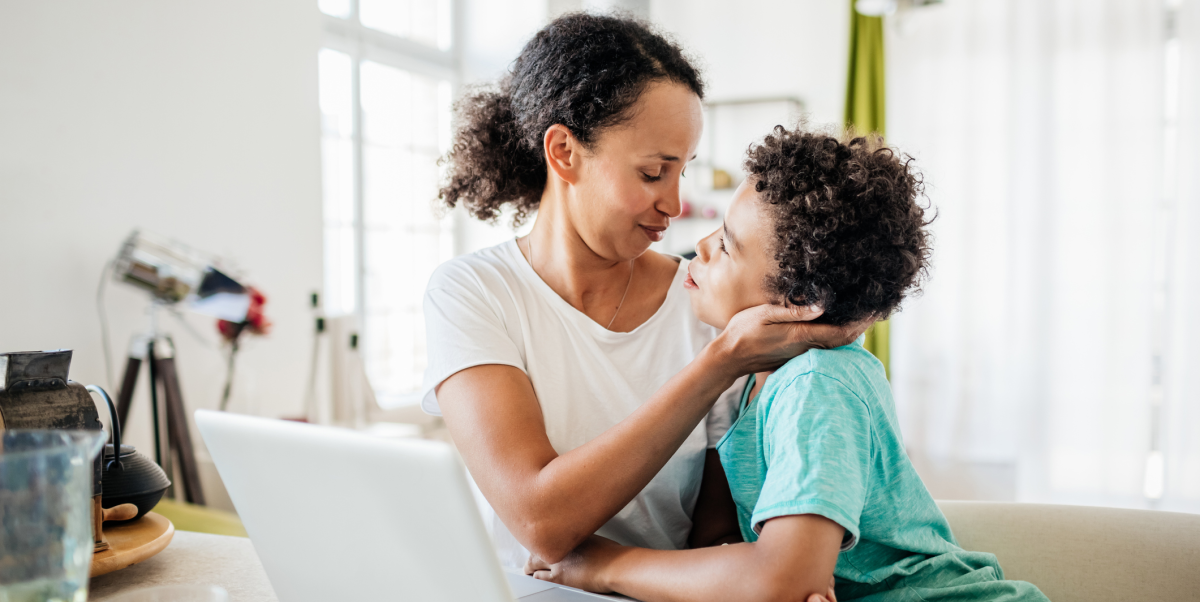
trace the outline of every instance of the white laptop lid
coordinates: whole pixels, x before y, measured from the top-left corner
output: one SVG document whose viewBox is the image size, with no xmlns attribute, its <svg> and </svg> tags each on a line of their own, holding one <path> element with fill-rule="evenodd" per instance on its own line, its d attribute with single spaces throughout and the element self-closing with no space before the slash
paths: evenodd
<svg viewBox="0 0 1200 602">
<path fill-rule="evenodd" d="M 465 478 L 465 470 L 451 446 L 433 441 L 376 439 L 346 430 L 200 410 L 195 413 L 196 423 L 279 599 L 284 602 L 347 600 L 409 600 L 459 602 L 510 602 L 514 599 L 490 543 Z"/>
</svg>

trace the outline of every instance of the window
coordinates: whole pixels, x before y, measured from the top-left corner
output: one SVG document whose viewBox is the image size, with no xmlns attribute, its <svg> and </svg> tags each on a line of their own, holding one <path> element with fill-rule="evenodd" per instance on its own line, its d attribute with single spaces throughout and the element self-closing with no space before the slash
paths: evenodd
<svg viewBox="0 0 1200 602">
<path fill-rule="evenodd" d="M 356 315 L 365 365 L 380 404 L 386 407 L 416 403 L 426 361 L 422 300 L 425 286 L 434 268 L 453 255 L 454 241 L 450 219 L 435 216 L 433 204 L 439 179 L 437 158 L 449 148 L 452 91 L 456 81 L 451 0 L 318 0 L 324 21 L 324 44 L 317 57 L 322 134 L 325 267 L 325 311 L 331 315 Z"/>
</svg>

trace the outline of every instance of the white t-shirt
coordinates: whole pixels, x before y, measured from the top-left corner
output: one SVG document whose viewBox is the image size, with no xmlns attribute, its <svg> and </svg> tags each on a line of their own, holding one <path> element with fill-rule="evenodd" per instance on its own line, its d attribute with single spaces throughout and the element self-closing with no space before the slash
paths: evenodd
<svg viewBox="0 0 1200 602">
<path fill-rule="evenodd" d="M 583 445 L 627 417 L 694 358 L 719 331 L 697 320 L 683 285 L 688 260 L 679 259 L 680 265 L 664 303 L 650 319 L 628 334 L 609 331 L 566 302 L 536 274 L 513 240 L 444 263 L 431 277 L 424 300 L 428 359 L 421 404 L 427 413 L 441 415 L 434 388 L 455 373 L 474 366 L 490 364 L 510 365 L 527 373 L 541 405 L 549 442 L 560 455 Z M 659 549 L 685 549 L 703 469 L 705 449 L 714 445 L 729 427 L 744 380 L 739 380 L 720 400 L 644 490 L 596 533 L 624 544 Z M 509 566 L 522 566 L 528 554 L 488 508 L 483 509 L 502 561 Z"/>
</svg>

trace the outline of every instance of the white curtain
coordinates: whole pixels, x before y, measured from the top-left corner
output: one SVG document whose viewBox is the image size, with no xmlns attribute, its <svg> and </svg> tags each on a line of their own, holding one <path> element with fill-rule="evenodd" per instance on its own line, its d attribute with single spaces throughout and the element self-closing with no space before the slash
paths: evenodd
<svg viewBox="0 0 1200 602">
<path fill-rule="evenodd" d="M 1012 464 L 1016 473 L 1016 499 L 1023 501 L 1196 509 L 1200 484 L 1200 395 L 1186 387 L 1188 372 L 1198 372 L 1200 221 L 1195 174 L 1190 174 L 1191 205 L 1167 203 L 1164 130 L 1166 5 L 1156 0 L 947 0 L 944 4 L 903 12 L 890 19 L 887 40 L 889 142 L 912 154 L 926 177 L 928 197 L 937 209 L 934 271 L 923 296 L 909 301 L 893 323 L 893 385 L 906 439 L 912 452 L 933 459 Z M 1166 230 L 1174 229 L 1172 249 L 1162 244 Z M 1189 107 L 1193 124 L 1200 103 L 1194 95 Z M 1195 71 L 1194 35 L 1189 68 Z"/>
<path fill-rule="evenodd" d="M 1175 123 L 1174 138 L 1168 136 L 1167 149 L 1175 149 L 1176 155 L 1167 159 L 1175 162 L 1177 181 L 1168 183 L 1168 198 L 1175 202 L 1167 235 L 1170 251 L 1166 270 L 1168 284 L 1166 329 L 1168 333 L 1164 365 L 1163 449 L 1165 470 L 1163 509 L 1200 512 L 1200 382 L 1196 379 L 1200 374 L 1200 0 L 1185 0 L 1179 9 L 1177 22 L 1178 65 L 1169 64 L 1179 75 L 1178 103 L 1168 109 L 1168 121 Z"/>
</svg>

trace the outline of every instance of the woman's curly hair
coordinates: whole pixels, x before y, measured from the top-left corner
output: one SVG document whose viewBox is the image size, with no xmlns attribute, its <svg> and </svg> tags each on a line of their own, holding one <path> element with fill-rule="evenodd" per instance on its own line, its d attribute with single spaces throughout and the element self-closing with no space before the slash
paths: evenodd
<svg viewBox="0 0 1200 602">
<path fill-rule="evenodd" d="M 775 225 L 774 251 L 779 270 L 769 278 L 768 289 L 795 305 L 817 305 L 825 308 L 819 322 L 842 325 L 873 317 L 881 320 L 889 316 L 909 292 L 915 291 L 927 276 L 932 243 L 925 208 L 918 201 L 923 195 L 923 178 L 913 167 L 911 157 L 898 154 L 876 135 L 838 138 L 825 134 L 778 126 L 761 143 L 751 148 L 744 167 L 760 198 L 769 205 Z"/>
<path fill-rule="evenodd" d="M 515 208 L 514 225 L 518 225 L 538 207 L 548 177 L 542 150 L 544 133 L 553 124 L 563 124 L 585 146 L 595 142 L 599 133 L 630 118 L 630 109 L 650 82 L 671 81 L 685 86 L 702 98 L 705 89 L 700 74 L 678 46 L 642 22 L 629 18 L 578 13 L 561 16 L 542 29 L 527 43 L 508 74 L 496 87 L 474 90 L 456 105 L 458 124 L 450 152 L 441 161 L 448 171 L 438 196 L 448 209 L 461 204 L 476 218 L 493 222 L 507 203 Z"/>
</svg>

